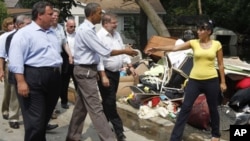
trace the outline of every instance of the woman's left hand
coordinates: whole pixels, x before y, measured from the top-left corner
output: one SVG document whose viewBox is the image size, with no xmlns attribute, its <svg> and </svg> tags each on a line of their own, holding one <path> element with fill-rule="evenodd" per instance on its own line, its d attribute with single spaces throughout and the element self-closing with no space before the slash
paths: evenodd
<svg viewBox="0 0 250 141">
<path fill-rule="evenodd" d="M 225 83 L 222 83 L 220 84 L 221 92 L 225 92 L 227 89 L 227 87 Z"/>
</svg>

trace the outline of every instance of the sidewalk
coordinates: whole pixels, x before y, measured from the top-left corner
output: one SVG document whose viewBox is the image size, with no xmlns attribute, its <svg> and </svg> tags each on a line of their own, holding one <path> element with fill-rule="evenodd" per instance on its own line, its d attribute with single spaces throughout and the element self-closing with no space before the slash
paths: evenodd
<svg viewBox="0 0 250 141">
<path fill-rule="evenodd" d="M 61 112 L 57 119 L 51 120 L 50 124 L 59 124 L 59 127 L 55 129 L 48 132 L 47 133 L 47 141 L 65 141 L 69 123 L 74 106 L 75 105 L 71 104 L 69 109 L 66 110 L 61 108 L 58 103 L 57 107 Z M 0 122 L 0 141 L 23 141 L 24 135 L 24 127 L 22 121 L 22 117 L 20 118 L 21 126 L 20 124 L 20 129 L 13 129 L 9 127 L 8 121 L 3 119 L 1 113 Z M 98 137 L 91 121 L 88 115 L 84 125 L 84 128 L 82 136 L 82 140 L 87 141 L 100 141 Z M 144 136 L 140 135 L 133 131 L 128 128 L 125 127 L 125 132 L 124 132 L 127 137 L 127 141 L 155 141 L 145 138 Z M 3 95 L 4 88 L 3 86 L 3 82 L 0 82 L 0 108 L 1 110 Z"/>
<path fill-rule="evenodd" d="M 125 132 L 124 132 L 127 137 L 127 141 L 168 141 L 169 137 L 174 125 L 174 121 L 173 119 L 157 117 L 151 118 L 147 120 L 141 119 L 137 116 L 137 110 L 129 105 L 122 103 L 117 102 L 118 111 L 123 121 L 125 127 Z M 51 131 L 47 132 L 47 141 L 65 141 L 69 123 L 74 106 L 73 104 L 70 104 L 70 108 L 66 110 L 61 108 L 59 103 L 57 107 L 61 112 L 57 119 L 51 120 L 50 124 L 59 124 L 59 127 Z M 24 128 L 22 122 L 22 117 L 20 120 L 21 124 L 19 129 L 13 129 L 8 126 L 8 121 L 3 119 L 1 113 L 0 122 L 0 141 L 22 141 L 24 136 Z M 184 141 L 210 141 L 210 132 L 197 129 L 187 125 L 186 126 L 183 138 Z M 84 126 L 84 129 L 82 135 L 82 140 L 87 141 L 100 141 L 98 137 L 91 121 L 89 117 L 87 116 Z M 222 134 L 221 141 L 229 141 L 229 131 L 221 131 Z M 0 82 L 0 109 L 2 104 L 3 92 L 4 88 L 3 87 L 3 82 Z"/>
</svg>

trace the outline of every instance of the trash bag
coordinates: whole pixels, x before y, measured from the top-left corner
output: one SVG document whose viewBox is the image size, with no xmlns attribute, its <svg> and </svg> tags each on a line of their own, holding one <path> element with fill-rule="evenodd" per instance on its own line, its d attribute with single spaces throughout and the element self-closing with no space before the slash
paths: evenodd
<svg viewBox="0 0 250 141">
<path fill-rule="evenodd" d="M 159 91 L 161 86 L 161 82 L 162 83 L 159 77 L 155 76 L 147 75 L 140 75 L 139 78 L 140 83 L 141 83 L 145 86 L 149 87 L 149 89 L 155 91 Z"/>
<path fill-rule="evenodd" d="M 208 105 L 206 101 L 206 96 L 203 94 L 202 94 L 198 96 L 194 103 L 187 123 L 190 124 L 190 125 L 200 129 L 210 130 L 210 115 Z"/>
<path fill-rule="evenodd" d="M 220 105 L 218 106 L 218 110 L 220 117 L 220 130 L 224 130 L 225 131 L 230 129 L 230 125 L 234 124 L 236 119 L 236 114 L 234 110 L 227 105 Z"/>
<path fill-rule="evenodd" d="M 249 124 L 250 117 L 250 113 L 240 112 L 242 113 L 237 113 L 236 115 L 236 119 L 233 125 L 244 125 Z"/>
<path fill-rule="evenodd" d="M 236 92 L 231 98 L 229 101 L 229 106 L 237 112 L 240 112 L 242 109 L 243 108 L 247 105 L 250 105 L 250 88 L 244 88 L 246 89 L 241 89 Z"/>
</svg>

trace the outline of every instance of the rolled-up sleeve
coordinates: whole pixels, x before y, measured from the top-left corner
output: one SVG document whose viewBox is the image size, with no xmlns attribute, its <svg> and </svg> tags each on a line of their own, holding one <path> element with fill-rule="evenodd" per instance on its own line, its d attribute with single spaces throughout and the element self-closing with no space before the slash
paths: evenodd
<svg viewBox="0 0 250 141">
<path fill-rule="evenodd" d="M 27 50 L 28 46 L 27 42 L 23 36 L 20 35 L 22 34 L 16 33 L 13 38 L 11 42 L 10 48 L 9 51 L 9 64 L 8 66 L 10 71 L 14 73 L 18 73 L 23 74 L 24 70 L 24 57 L 27 53 Z"/>
<path fill-rule="evenodd" d="M 96 34 L 95 31 L 91 30 L 88 30 L 88 32 L 85 32 L 84 35 L 82 34 L 81 33 L 82 37 L 80 37 L 84 40 L 87 45 L 91 50 L 96 52 L 100 55 L 105 57 L 109 57 L 111 53 L 112 50 L 110 48 L 106 47 L 105 47 Z"/>
</svg>

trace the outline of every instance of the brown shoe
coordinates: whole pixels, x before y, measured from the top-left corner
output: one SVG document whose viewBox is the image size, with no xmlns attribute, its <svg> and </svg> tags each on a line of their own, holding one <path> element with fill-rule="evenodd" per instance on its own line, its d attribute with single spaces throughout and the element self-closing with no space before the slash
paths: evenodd
<svg viewBox="0 0 250 141">
<path fill-rule="evenodd" d="M 220 141 L 220 138 L 214 137 L 213 138 L 212 136 L 211 141 Z"/>
<path fill-rule="evenodd" d="M 57 119 L 57 115 L 54 111 L 51 117 L 51 119 Z"/>
</svg>

